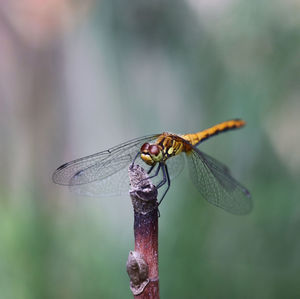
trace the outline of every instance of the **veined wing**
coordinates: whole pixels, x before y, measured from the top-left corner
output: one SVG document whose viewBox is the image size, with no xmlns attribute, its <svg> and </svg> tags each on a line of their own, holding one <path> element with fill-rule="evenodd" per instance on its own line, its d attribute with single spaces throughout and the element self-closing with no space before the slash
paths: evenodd
<svg viewBox="0 0 300 299">
<path fill-rule="evenodd" d="M 70 186 L 70 190 L 75 193 L 84 196 L 95 197 L 99 196 L 103 197 L 123 195 L 128 194 L 130 182 L 129 181 L 128 171 L 128 167 L 124 167 L 124 168 L 103 179 L 94 181 L 89 183 L 85 184 L 74 185 Z M 183 154 L 167 159 L 167 163 L 171 179 L 173 179 L 180 174 L 183 169 L 185 160 Z M 135 162 L 138 165 L 142 166 L 146 171 L 149 170 L 150 166 L 146 165 L 139 155 Z M 152 178 L 152 182 L 157 185 L 162 179 L 162 174 L 160 173 L 156 178 Z M 126 165 L 128 166 L 131 161 Z"/>
<path fill-rule="evenodd" d="M 71 186 L 85 184 L 106 178 L 119 171 L 130 164 L 140 150 L 141 145 L 146 142 L 153 140 L 159 136 L 158 134 L 137 138 L 121 144 L 110 149 L 66 163 L 58 168 L 54 173 L 52 177 L 53 181 L 58 184 Z"/>
<path fill-rule="evenodd" d="M 207 201 L 216 206 L 220 207 L 229 212 L 235 214 L 246 214 L 250 212 L 252 208 L 252 203 L 249 191 L 232 177 L 227 167 L 213 158 L 193 147 L 193 150 L 187 155 L 190 155 L 189 164 L 191 179 L 202 195 Z"/>
<path fill-rule="evenodd" d="M 71 192 L 75 193 L 82 196 L 95 197 L 106 197 L 122 195 L 128 194 L 130 185 L 128 174 L 128 167 L 125 167 L 107 177 L 102 179 L 90 182 L 91 183 L 73 185 L 69 186 Z M 129 162 L 127 165 L 131 164 Z"/>
</svg>

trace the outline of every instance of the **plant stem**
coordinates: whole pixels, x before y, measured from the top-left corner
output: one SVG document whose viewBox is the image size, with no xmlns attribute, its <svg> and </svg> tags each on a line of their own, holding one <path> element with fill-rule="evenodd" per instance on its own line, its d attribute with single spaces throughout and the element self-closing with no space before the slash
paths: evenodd
<svg viewBox="0 0 300 299">
<path fill-rule="evenodd" d="M 133 167 L 129 169 L 129 174 L 132 187 L 130 193 L 134 209 L 134 226 L 135 248 L 135 252 L 130 252 L 127 264 L 127 271 L 131 279 L 130 284 L 135 299 L 144 299 L 148 298 L 159 299 L 159 293 L 158 260 L 158 219 L 157 196 L 157 189 L 148 178 L 148 176 L 142 168 L 135 164 Z"/>
</svg>

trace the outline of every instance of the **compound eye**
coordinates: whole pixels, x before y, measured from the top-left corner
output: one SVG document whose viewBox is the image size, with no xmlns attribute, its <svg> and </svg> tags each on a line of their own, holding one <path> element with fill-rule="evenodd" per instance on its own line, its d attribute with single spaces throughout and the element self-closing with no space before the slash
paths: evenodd
<svg viewBox="0 0 300 299">
<path fill-rule="evenodd" d="M 147 153 L 150 145 L 149 143 L 144 143 L 141 148 L 140 151 L 143 153 Z"/>
<path fill-rule="evenodd" d="M 150 145 L 148 149 L 148 150 L 151 155 L 158 156 L 160 154 L 160 150 L 159 146 L 154 144 L 155 145 Z"/>
</svg>

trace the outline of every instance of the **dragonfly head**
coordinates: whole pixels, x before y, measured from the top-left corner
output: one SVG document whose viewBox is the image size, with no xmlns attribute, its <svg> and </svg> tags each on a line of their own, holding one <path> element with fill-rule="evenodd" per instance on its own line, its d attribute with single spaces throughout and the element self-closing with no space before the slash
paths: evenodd
<svg viewBox="0 0 300 299">
<path fill-rule="evenodd" d="M 140 149 L 141 155 L 142 160 L 149 165 L 154 165 L 158 162 L 162 161 L 163 159 L 163 153 L 162 149 L 160 145 L 154 144 L 144 143 Z"/>
</svg>

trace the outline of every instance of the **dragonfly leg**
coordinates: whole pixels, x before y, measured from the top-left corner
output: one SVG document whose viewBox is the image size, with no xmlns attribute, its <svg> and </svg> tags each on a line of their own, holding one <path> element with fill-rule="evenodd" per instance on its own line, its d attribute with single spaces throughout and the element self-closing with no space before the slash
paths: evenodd
<svg viewBox="0 0 300 299">
<path fill-rule="evenodd" d="M 160 182 L 156 187 L 157 189 L 161 187 L 167 182 L 167 178 L 165 168 L 165 166 L 167 165 L 163 164 L 164 165 L 160 164 L 161 168 L 162 168 L 163 178 Z"/>
<path fill-rule="evenodd" d="M 150 176 L 149 175 L 149 179 L 151 179 L 157 176 L 160 170 L 161 166 L 161 164 L 159 163 L 154 175 Z M 154 167 L 155 166 L 151 166 L 151 167 L 147 173 L 147 174 L 151 174 L 150 173 Z"/>
<path fill-rule="evenodd" d="M 132 162 L 130 167 L 132 168 L 133 167 L 136 160 L 140 154 L 140 152 L 138 152 Z"/>
<path fill-rule="evenodd" d="M 148 178 L 143 179 L 138 183 L 142 183 L 141 182 L 146 180 L 151 179 L 157 176 L 160 170 L 161 165 L 159 164 L 156 170 L 154 175 L 148 177 Z M 156 165 L 152 166 L 151 166 L 147 173 L 147 174 L 151 174 L 150 173 L 153 169 L 155 166 Z"/>
<path fill-rule="evenodd" d="M 167 182 L 167 188 L 164 192 L 161 198 L 158 203 L 158 207 L 159 206 L 164 198 L 170 187 L 170 179 L 168 169 L 166 164 L 163 164 L 162 167 L 163 175 L 164 177 L 162 181 L 158 186 L 157 188 L 161 187 L 163 185 Z"/>
<path fill-rule="evenodd" d="M 153 169 L 156 165 L 155 164 L 151 166 L 147 172 L 147 174 L 150 174 Z"/>
</svg>

